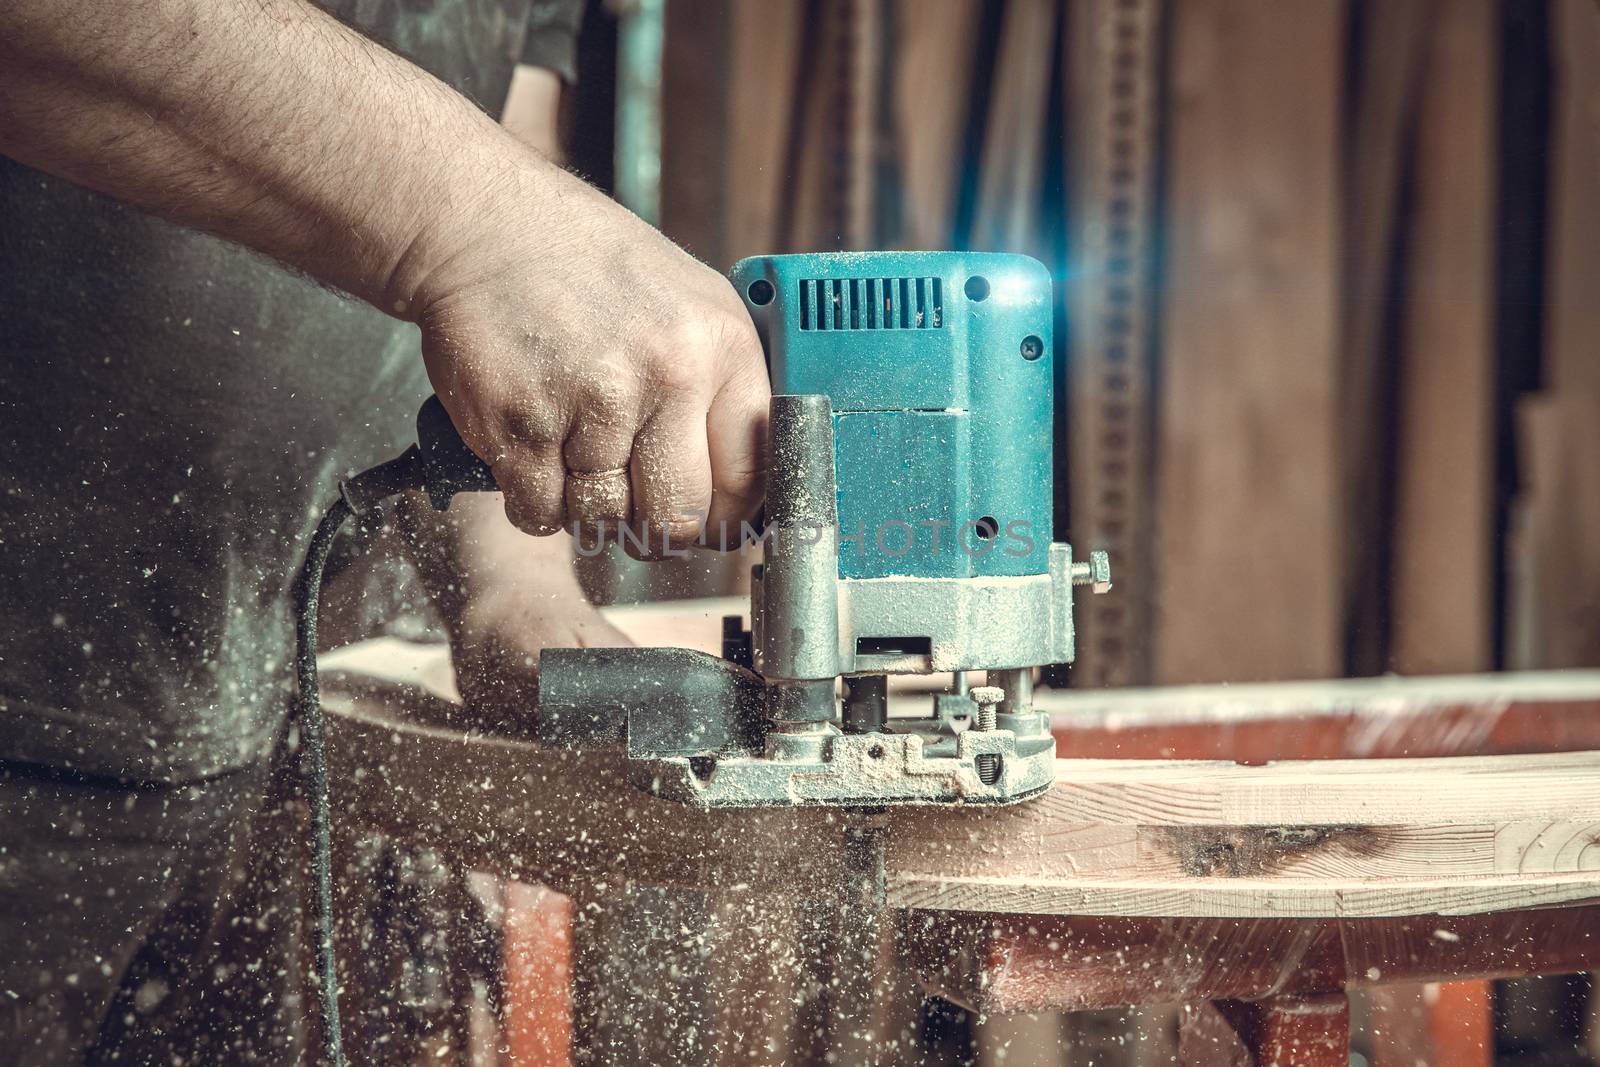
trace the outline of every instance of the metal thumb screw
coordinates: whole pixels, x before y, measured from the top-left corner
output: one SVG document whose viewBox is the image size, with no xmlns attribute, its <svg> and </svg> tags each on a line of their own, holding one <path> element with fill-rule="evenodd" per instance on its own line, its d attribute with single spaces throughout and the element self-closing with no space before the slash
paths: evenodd
<svg viewBox="0 0 1600 1067">
<path fill-rule="evenodd" d="M 1110 591 L 1112 585 L 1108 552 L 1101 550 L 1092 550 L 1087 561 L 1074 562 L 1071 566 L 1071 577 L 1073 586 L 1091 586 L 1094 594 L 1103 594 Z"/>
</svg>

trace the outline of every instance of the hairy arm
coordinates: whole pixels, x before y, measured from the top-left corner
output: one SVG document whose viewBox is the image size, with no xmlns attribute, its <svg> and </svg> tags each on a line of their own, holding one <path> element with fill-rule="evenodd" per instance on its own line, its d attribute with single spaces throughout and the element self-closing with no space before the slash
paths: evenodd
<svg viewBox="0 0 1600 1067">
<path fill-rule="evenodd" d="M 753 511 L 760 497 L 760 463 L 767 385 L 755 331 L 730 285 L 640 221 L 533 151 L 440 82 L 301 0 L 9 0 L 0 6 L 0 152 L 170 218 L 254 247 L 421 327 L 429 376 L 467 443 L 495 469 L 511 520 L 531 532 L 622 521 L 688 534 L 700 516 L 733 521 Z M 613 493 L 573 492 L 568 472 L 621 472 Z"/>
<path fill-rule="evenodd" d="M 554 171 L 461 97 L 429 75 L 300 0 L 121 0 L 114 4 L 65 0 L 10 0 L 0 11 L 0 152 L 175 220 L 251 246 L 399 316 L 412 308 L 426 268 L 451 241 L 441 227 L 451 215 L 471 211 L 504 184 L 539 186 Z"/>
<path fill-rule="evenodd" d="M 510 722 L 533 705 L 538 652 L 547 647 L 628 643 L 587 600 L 572 570 L 572 538 L 562 534 L 546 538 L 529 537 L 507 522 L 500 494 L 468 494 L 458 497 L 446 513 L 435 512 L 422 494 L 407 494 L 394 513 L 398 539 L 384 538 L 385 548 L 403 547 L 416 566 L 448 632 L 459 684 L 474 707 Z M 562 151 L 556 134 L 561 82 L 550 70 L 518 66 L 502 114 L 502 124 L 522 143 L 547 159 L 558 160 Z M 345 642 L 367 636 L 351 623 L 360 614 L 358 596 L 366 577 L 349 572 L 324 598 L 323 634 L 338 634 Z M 378 552 L 359 559 L 352 571 L 378 565 Z M 342 613 L 347 624 L 340 635 L 335 625 Z"/>
</svg>

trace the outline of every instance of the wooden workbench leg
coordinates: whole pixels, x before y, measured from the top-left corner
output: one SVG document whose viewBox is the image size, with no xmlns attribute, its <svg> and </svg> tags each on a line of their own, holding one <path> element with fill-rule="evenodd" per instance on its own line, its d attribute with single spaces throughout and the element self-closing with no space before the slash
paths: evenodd
<svg viewBox="0 0 1600 1067">
<path fill-rule="evenodd" d="M 1413 1067 L 1418 1063 L 1456 1067 L 1490 1067 L 1494 1054 L 1492 989 L 1490 981 L 1480 979 L 1441 983 L 1381 985 L 1362 991 L 1371 1008 L 1370 1025 L 1361 1028 L 1371 1049 L 1369 1058 L 1374 1067 Z"/>
<path fill-rule="evenodd" d="M 1221 1000 L 1185 1007 L 1180 1024 L 1180 1057 L 1183 1067 L 1347 1067 L 1349 1060 L 1349 1004 L 1343 992 L 1312 996 L 1280 996 L 1252 1002 Z"/>
<path fill-rule="evenodd" d="M 573 908 L 571 899 L 543 886 L 507 880 L 500 889 L 503 903 L 502 932 L 502 1009 L 505 1049 L 501 1067 L 570 1067 L 572 1040 L 571 980 Z"/>
</svg>

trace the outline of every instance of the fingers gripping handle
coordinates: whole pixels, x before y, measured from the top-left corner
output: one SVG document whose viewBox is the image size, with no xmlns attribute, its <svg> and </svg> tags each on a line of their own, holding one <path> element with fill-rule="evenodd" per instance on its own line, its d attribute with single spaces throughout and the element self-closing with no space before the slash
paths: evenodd
<svg viewBox="0 0 1600 1067">
<path fill-rule="evenodd" d="M 420 409 L 417 420 L 417 439 L 422 461 L 424 487 L 435 510 L 444 511 L 458 492 L 496 491 L 498 487 L 492 471 L 463 441 L 437 395 L 430 397 Z"/>
</svg>

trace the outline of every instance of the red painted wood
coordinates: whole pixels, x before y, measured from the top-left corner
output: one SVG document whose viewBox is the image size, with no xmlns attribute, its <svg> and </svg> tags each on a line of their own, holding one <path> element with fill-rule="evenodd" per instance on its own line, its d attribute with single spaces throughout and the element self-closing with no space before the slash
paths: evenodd
<svg viewBox="0 0 1600 1067">
<path fill-rule="evenodd" d="M 1308 710 L 1298 715 L 1274 709 L 1253 717 L 1243 708 L 1224 722 L 1204 721 L 1198 713 L 1194 720 L 1117 728 L 1101 722 L 1074 723 L 1069 715 L 1057 715 L 1051 726 L 1062 758 L 1230 759 L 1247 764 L 1292 759 L 1424 757 L 1575 751 L 1600 748 L 1600 698 L 1585 700 L 1463 704 L 1443 703 L 1385 718 L 1379 709 Z"/>
<path fill-rule="evenodd" d="M 1493 994 L 1490 981 L 1475 980 L 1440 983 L 1425 990 L 1424 1003 L 1428 1011 L 1432 1055 L 1424 1057 L 1428 1063 L 1461 1067 L 1491 1067 L 1493 1060 Z M 1417 1057 L 1413 1056 L 1409 1062 L 1391 1064 L 1380 1061 L 1375 1067 L 1411 1067 Z"/>
<path fill-rule="evenodd" d="M 507 1045 L 506 1067 L 567 1067 L 571 1062 L 572 1034 L 571 977 L 571 934 L 572 904 L 568 898 L 545 887 L 508 881 L 503 889 L 504 911 L 502 930 L 504 1011 Z"/>
</svg>

